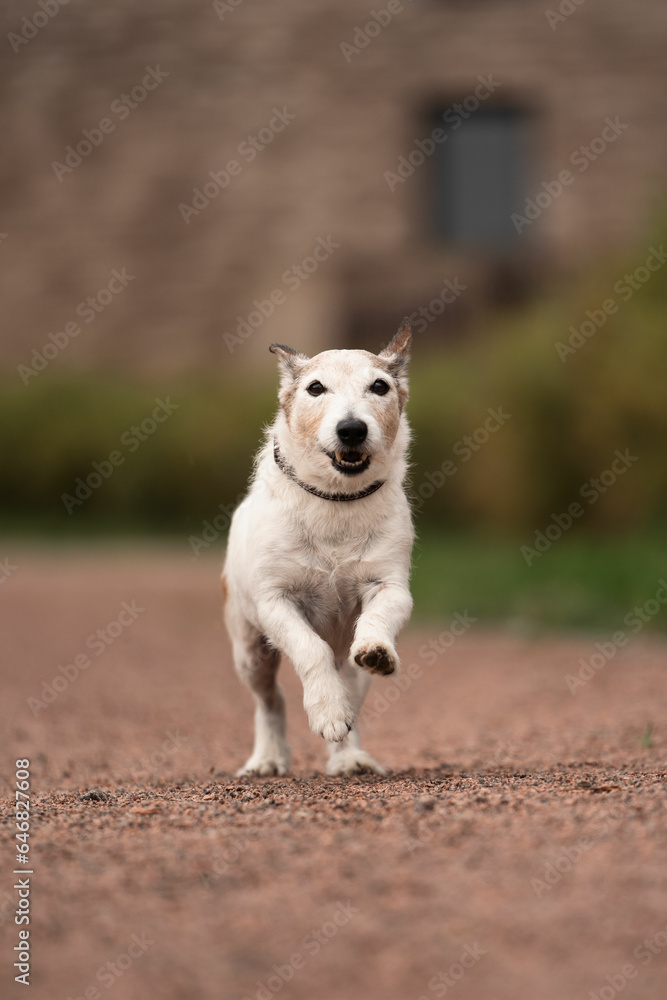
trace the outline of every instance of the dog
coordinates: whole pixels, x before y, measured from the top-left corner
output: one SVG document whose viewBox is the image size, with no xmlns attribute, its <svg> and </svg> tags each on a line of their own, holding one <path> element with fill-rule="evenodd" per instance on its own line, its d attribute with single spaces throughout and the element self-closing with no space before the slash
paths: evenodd
<svg viewBox="0 0 667 1000">
<path fill-rule="evenodd" d="M 225 618 L 238 675 L 251 691 L 256 704 L 254 750 L 238 775 L 283 775 L 289 771 L 291 754 L 286 738 L 285 702 L 277 677 L 281 653 L 289 657 L 303 685 L 303 702 L 312 732 L 323 737 L 329 746 L 328 774 L 386 773 L 361 746 L 356 720 L 374 674 L 388 675 L 400 669 L 394 642 L 413 610 L 408 578 L 414 535 L 410 508 L 404 489 L 410 433 L 405 411 L 411 328 L 406 321 L 379 356 L 363 350 L 327 350 L 311 358 L 284 345 L 272 344 L 281 372 L 280 409 L 257 456 L 250 490 L 233 515 L 222 577 Z"/>
</svg>

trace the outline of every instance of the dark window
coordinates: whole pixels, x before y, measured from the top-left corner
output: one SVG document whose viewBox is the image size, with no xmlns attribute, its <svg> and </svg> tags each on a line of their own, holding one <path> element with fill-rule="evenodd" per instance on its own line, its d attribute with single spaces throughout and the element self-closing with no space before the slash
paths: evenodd
<svg viewBox="0 0 667 1000">
<path fill-rule="evenodd" d="M 463 120 L 441 111 L 432 119 L 433 128 L 443 128 L 447 138 L 437 146 L 434 154 L 432 212 L 434 227 L 438 235 L 449 242 L 500 251 L 510 249 L 518 234 L 510 216 L 521 209 L 525 195 L 526 135 L 526 114 L 517 109 L 480 107 Z"/>
</svg>

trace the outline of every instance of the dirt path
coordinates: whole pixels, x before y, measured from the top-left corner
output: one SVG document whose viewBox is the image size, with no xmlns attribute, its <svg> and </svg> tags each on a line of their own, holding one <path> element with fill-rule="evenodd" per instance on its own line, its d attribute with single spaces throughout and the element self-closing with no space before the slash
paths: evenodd
<svg viewBox="0 0 667 1000">
<path fill-rule="evenodd" d="M 234 677 L 218 611 L 217 558 L 141 548 L 103 554 L 19 552 L 11 561 L 19 568 L 0 585 L 3 645 L 0 698 L 2 803 L 0 905 L 0 996 L 53 1000 L 227 1000 L 285 998 L 292 1000 L 414 1000 L 453 996 L 458 1000 L 614 1000 L 662 1000 L 667 995 L 666 644 L 638 636 L 572 695 L 565 682 L 607 637 L 532 640 L 486 631 L 476 622 L 448 648 L 451 617 L 402 638 L 403 690 L 391 681 L 375 681 L 365 728 L 368 748 L 390 771 L 389 777 L 329 778 L 323 775 L 324 745 L 308 732 L 292 668 L 282 670 L 288 701 L 295 774 L 283 779 L 238 780 L 232 775 L 250 751 L 251 702 Z M 7 793 L 13 794 L 15 759 L 32 761 L 31 989 L 14 983 L 15 829 Z M 439 640 L 443 653 L 423 648 Z"/>
</svg>

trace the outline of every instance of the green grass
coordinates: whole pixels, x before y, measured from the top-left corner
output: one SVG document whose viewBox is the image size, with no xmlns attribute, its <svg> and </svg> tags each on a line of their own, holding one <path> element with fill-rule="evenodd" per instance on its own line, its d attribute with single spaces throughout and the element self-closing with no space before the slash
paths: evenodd
<svg viewBox="0 0 667 1000">
<path fill-rule="evenodd" d="M 529 567 L 520 552 L 520 546 L 530 539 L 510 541 L 444 534 L 436 529 L 418 526 L 419 537 L 415 550 L 412 588 L 415 599 L 415 619 L 446 621 L 455 611 L 466 611 L 484 623 L 504 622 L 525 633 L 545 629 L 632 631 L 637 621 L 630 625 L 623 619 L 636 608 L 656 598 L 661 578 L 667 580 L 667 537 L 663 532 L 652 536 L 594 539 L 587 537 L 563 537 Z M 650 607 L 640 631 L 667 631 L 667 604 L 661 604 L 657 613 Z"/>
<path fill-rule="evenodd" d="M 604 633 L 667 634 L 667 605 L 655 601 L 663 580 L 667 581 L 667 532 L 611 538 L 563 537 L 529 567 L 519 551 L 526 538 L 512 540 L 467 533 L 452 534 L 432 524 L 418 523 L 418 536 L 413 555 L 412 591 L 415 599 L 413 622 L 441 623 L 445 628 L 456 611 L 474 617 L 481 626 L 500 625 L 527 636 L 551 630 Z M 201 526 L 191 524 L 168 531 L 150 532 L 115 519 L 81 523 L 64 532 L 48 521 L 0 519 L 1 550 L 9 555 L 15 546 L 89 546 L 103 554 L 108 548 L 147 544 L 190 554 L 188 536 Z M 206 552 L 222 560 L 225 542 L 221 535 Z M 637 607 L 642 608 L 650 601 L 645 620 L 624 621 Z M 667 586 L 661 596 L 667 601 Z"/>
<path fill-rule="evenodd" d="M 653 723 L 648 723 L 645 731 L 642 737 L 640 744 L 642 749 L 647 750 L 652 749 L 653 745 Z"/>
</svg>

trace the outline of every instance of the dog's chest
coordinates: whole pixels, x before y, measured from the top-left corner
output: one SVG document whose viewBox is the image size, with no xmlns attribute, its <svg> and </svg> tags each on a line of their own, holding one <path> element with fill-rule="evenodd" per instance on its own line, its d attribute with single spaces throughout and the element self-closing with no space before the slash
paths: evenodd
<svg viewBox="0 0 667 1000">
<path fill-rule="evenodd" d="M 324 594 L 335 594 L 341 599 L 354 596 L 360 578 L 364 573 L 365 562 L 363 545 L 347 542 L 342 538 L 331 543 L 311 543 L 304 547 L 299 560 L 302 573 L 311 585 Z"/>
<path fill-rule="evenodd" d="M 317 630 L 325 629 L 329 623 L 358 615 L 362 601 L 369 588 L 378 584 L 373 578 L 372 561 L 368 559 L 368 545 L 363 542 L 337 538 L 329 541 L 308 542 L 302 545 L 296 559 L 291 563 L 289 588 L 292 595 L 312 624 Z"/>
</svg>

